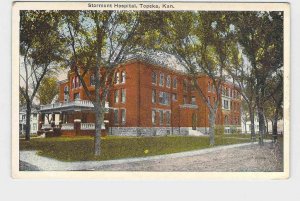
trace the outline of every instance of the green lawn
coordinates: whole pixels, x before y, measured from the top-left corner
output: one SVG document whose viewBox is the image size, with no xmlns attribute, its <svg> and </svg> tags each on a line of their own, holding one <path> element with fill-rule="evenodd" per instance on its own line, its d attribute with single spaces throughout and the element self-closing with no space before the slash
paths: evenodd
<svg viewBox="0 0 300 201">
<path fill-rule="evenodd" d="M 63 161 L 76 161 L 99 160 L 107 160 L 125 158 L 149 156 L 187 151 L 206 148 L 209 148 L 209 137 L 179 136 L 149 137 L 114 137 L 110 136 L 102 139 L 102 153 L 100 157 L 95 158 L 93 155 L 93 137 L 76 137 L 72 138 L 68 137 L 40 138 L 31 139 L 31 141 L 27 142 L 23 139 L 20 140 L 20 150 L 37 150 L 40 155 L 57 159 Z M 249 137 L 244 139 L 238 138 L 233 138 L 229 136 L 217 136 L 215 140 L 216 142 L 216 146 L 221 145 L 226 145 L 240 143 L 245 143 L 250 141 Z"/>
</svg>

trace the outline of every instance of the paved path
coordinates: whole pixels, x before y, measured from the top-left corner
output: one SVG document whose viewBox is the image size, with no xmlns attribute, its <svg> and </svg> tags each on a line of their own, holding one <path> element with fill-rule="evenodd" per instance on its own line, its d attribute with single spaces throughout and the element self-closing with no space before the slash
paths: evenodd
<svg viewBox="0 0 300 201">
<path fill-rule="evenodd" d="M 273 157 L 271 148 L 269 143 L 262 147 L 259 146 L 255 143 L 246 143 L 242 144 L 238 144 L 211 148 L 194 151 L 184 152 L 172 154 L 138 158 L 123 159 L 106 161 L 92 161 L 70 162 L 64 162 L 44 157 L 38 156 L 35 151 L 20 151 L 20 161 L 25 162 L 32 165 L 40 170 L 45 170 L 49 171 L 58 170 L 94 170 L 111 171 L 115 170 L 124 171 L 282 171 L 280 161 L 280 157 Z"/>
</svg>

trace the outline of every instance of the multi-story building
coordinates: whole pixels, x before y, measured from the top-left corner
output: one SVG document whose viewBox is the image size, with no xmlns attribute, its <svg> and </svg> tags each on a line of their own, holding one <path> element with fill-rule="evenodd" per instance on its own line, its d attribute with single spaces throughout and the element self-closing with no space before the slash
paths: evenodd
<svg viewBox="0 0 300 201">
<path fill-rule="evenodd" d="M 110 89 L 107 98 L 105 119 L 103 127 L 109 135 L 124 135 L 145 136 L 166 135 L 170 134 L 179 135 L 197 135 L 207 133 L 209 128 L 209 119 L 208 121 L 209 110 L 195 89 L 193 84 L 189 75 L 183 72 L 174 69 L 153 64 L 137 59 L 131 59 L 118 66 L 115 73 L 114 84 Z M 59 103 L 41 106 L 41 121 L 44 122 L 45 116 L 51 114 L 53 121 L 52 125 L 48 124 L 42 123 L 40 129 L 50 129 L 55 128 L 57 135 L 93 135 L 95 127 L 95 116 L 92 103 L 88 99 L 84 90 L 74 72 L 70 71 L 66 80 L 59 82 L 60 86 Z M 225 132 L 230 133 L 232 128 L 240 129 L 240 111 L 241 99 L 235 87 L 232 83 L 227 82 L 222 85 L 222 98 L 220 106 L 217 113 L 216 124 L 224 126 Z M 216 92 L 210 80 L 207 76 L 203 75 L 198 77 L 198 83 L 200 87 L 204 92 L 206 97 L 211 101 L 216 100 Z M 84 78 L 89 90 L 93 94 L 95 90 L 94 83 L 94 76 L 88 72 Z"/>
<path fill-rule="evenodd" d="M 37 134 L 38 128 L 38 127 L 39 121 L 38 123 L 39 116 L 38 111 L 36 107 L 33 107 L 31 112 L 30 121 L 30 134 Z M 25 134 L 26 126 L 26 108 L 21 108 L 19 112 L 19 133 L 20 135 L 24 135 Z"/>
</svg>

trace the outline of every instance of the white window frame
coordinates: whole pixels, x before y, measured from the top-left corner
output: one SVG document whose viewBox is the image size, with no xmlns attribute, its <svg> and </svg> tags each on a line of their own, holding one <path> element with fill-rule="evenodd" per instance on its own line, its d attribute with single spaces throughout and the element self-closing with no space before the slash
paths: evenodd
<svg viewBox="0 0 300 201">
<path fill-rule="evenodd" d="M 126 89 L 121 89 L 121 103 L 125 103 L 126 101 Z"/>
<path fill-rule="evenodd" d="M 121 83 L 124 84 L 125 84 L 126 80 L 126 73 L 127 72 L 123 71 L 121 73 Z"/>
<path fill-rule="evenodd" d="M 114 97 L 114 103 L 119 103 L 119 90 L 115 90 Z"/>
<path fill-rule="evenodd" d="M 121 124 L 124 125 L 126 124 L 126 109 L 121 109 Z"/>
<path fill-rule="evenodd" d="M 114 125 L 119 125 L 119 110 L 117 109 L 115 109 L 113 110 L 114 114 L 113 112 L 113 117 Z M 116 112 L 117 114 L 117 119 L 116 116 Z"/>
<path fill-rule="evenodd" d="M 174 77 L 173 80 L 173 84 L 172 84 L 174 89 L 178 88 L 177 87 L 177 77 Z"/>
<path fill-rule="evenodd" d="M 160 73 L 159 82 L 159 86 L 164 86 L 164 73 Z"/>
<path fill-rule="evenodd" d="M 156 89 L 152 89 L 152 96 L 151 94 L 152 98 L 152 103 L 156 103 L 156 98 L 157 92 L 156 94 Z"/>
<path fill-rule="evenodd" d="M 168 125 L 168 127 L 171 123 L 171 112 L 170 111 L 166 111 L 165 113 L 166 117 L 166 125 Z"/>
<path fill-rule="evenodd" d="M 153 71 L 151 75 L 151 81 L 153 85 L 156 85 L 157 83 L 157 73 Z M 153 79 L 155 76 L 155 82 L 153 82 L 154 80 Z"/>
<path fill-rule="evenodd" d="M 156 115 L 156 110 L 152 109 L 151 118 L 153 126 L 154 125 L 156 125 L 156 117 L 157 113 Z"/>
<path fill-rule="evenodd" d="M 162 125 L 164 124 L 164 111 L 163 110 L 159 110 L 159 124 Z"/>
<path fill-rule="evenodd" d="M 167 75 L 166 80 L 166 87 L 169 88 L 171 87 L 171 76 L 169 75 Z"/>
</svg>

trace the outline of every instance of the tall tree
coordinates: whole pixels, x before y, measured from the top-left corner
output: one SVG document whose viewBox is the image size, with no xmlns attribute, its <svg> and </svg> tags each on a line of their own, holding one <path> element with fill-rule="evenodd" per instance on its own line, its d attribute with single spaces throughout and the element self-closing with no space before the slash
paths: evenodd
<svg viewBox="0 0 300 201">
<path fill-rule="evenodd" d="M 255 128 L 254 124 L 255 114 L 256 105 L 255 98 L 255 77 L 253 73 L 252 69 L 250 65 L 248 65 L 243 56 L 240 52 L 240 49 L 238 45 L 233 48 L 233 53 L 231 56 L 231 65 L 225 71 L 229 74 L 233 81 L 233 83 L 238 85 L 237 91 L 242 95 L 243 99 L 242 103 L 243 113 L 249 115 L 250 125 L 251 139 L 254 140 L 255 138 Z M 244 107 L 247 106 L 247 109 Z M 247 120 L 248 122 L 248 117 Z"/>
<path fill-rule="evenodd" d="M 283 12 L 240 12 L 237 16 L 236 21 L 239 43 L 242 47 L 243 52 L 247 57 L 251 65 L 254 77 L 255 77 L 255 100 L 258 112 L 259 124 L 260 144 L 263 144 L 263 139 L 265 132 L 265 124 L 263 108 L 264 103 L 266 100 L 266 94 L 265 94 L 267 85 L 266 82 L 271 75 L 283 66 Z"/>
<path fill-rule="evenodd" d="M 63 44 L 58 31 L 59 22 L 57 12 L 37 11 L 28 11 L 24 10 L 20 12 L 20 82 L 20 93 L 24 96 L 26 104 L 26 127 L 25 136 L 26 140 L 30 140 L 30 120 L 32 104 L 38 90 L 43 79 L 49 72 L 54 71 L 57 67 L 57 63 L 62 60 L 62 44 Z"/>
<path fill-rule="evenodd" d="M 230 62 L 229 55 L 234 43 L 232 39 L 232 33 L 230 21 L 230 16 L 223 12 L 174 12 L 172 16 L 167 19 L 168 28 L 163 27 L 162 33 L 165 35 L 166 45 L 165 51 L 175 56 L 179 60 L 191 77 L 197 93 L 209 110 L 209 127 L 210 145 L 215 145 L 215 129 L 216 115 L 219 108 L 222 94 L 222 85 L 225 80 L 224 72 Z M 206 88 L 200 88 L 198 81 L 198 77 L 202 74 L 207 75 L 211 81 L 215 91 L 216 99 L 213 101 L 208 99 L 206 95 Z"/>
<path fill-rule="evenodd" d="M 43 80 L 42 80 L 39 88 L 37 92 L 37 97 L 42 105 L 49 104 L 50 104 L 55 97 L 56 96 L 58 95 L 59 91 L 58 87 L 57 82 L 58 81 L 56 77 L 52 76 L 45 76 Z"/>
<path fill-rule="evenodd" d="M 136 51 L 135 45 L 138 41 L 137 32 L 139 31 L 141 22 L 141 12 L 115 11 L 66 11 L 64 12 L 66 27 L 66 36 L 68 39 L 71 52 L 71 58 L 73 69 L 78 77 L 88 97 L 93 102 L 96 120 L 95 123 L 94 150 L 94 155 L 98 157 L 101 153 L 101 126 L 104 120 L 105 107 L 105 103 L 108 92 L 113 83 L 115 70 L 118 64 L 122 63 L 128 56 L 134 54 Z M 95 94 L 91 94 L 86 84 L 83 80 L 87 73 L 88 72 L 94 72 L 95 90 Z"/>
</svg>

